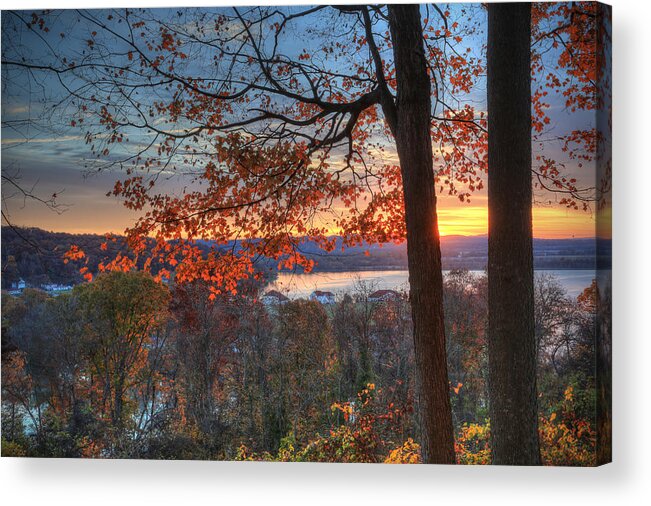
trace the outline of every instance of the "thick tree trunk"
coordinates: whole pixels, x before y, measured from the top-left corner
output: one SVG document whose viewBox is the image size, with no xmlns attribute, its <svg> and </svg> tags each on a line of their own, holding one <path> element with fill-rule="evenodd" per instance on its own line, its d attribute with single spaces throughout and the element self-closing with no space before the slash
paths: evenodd
<svg viewBox="0 0 651 506">
<path fill-rule="evenodd" d="M 424 463 L 455 463 L 454 440 L 448 382 L 443 314 L 441 257 L 436 208 L 436 202 L 430 132 L 431 89 L 425 61 L 419 5 L 389 5 L 389 21 L 393 45 L 397 85 L 396 123 L 394 129 L 396 144 L 402 172 L 407 236 L 410 299 L 412 310 L 417 378 L 419 389 L 421 424 L 421 446 Z"/>
<path fill-rule="evenodd" d="M 489 217 L 488 266 L 489 348 L 489 385 L 492 455 L 493 464 L 540 465 L 540 456 L 538 438 L 536 378 L 536 349 L 534 333 L 533 260 L 532 245 L 531 122 L 531 86 L 530 61 L 531 5 L 527 3 L 488 4 L 488 44 L 487 51 L 488 93 L 488 195 Z"/>
</svg>

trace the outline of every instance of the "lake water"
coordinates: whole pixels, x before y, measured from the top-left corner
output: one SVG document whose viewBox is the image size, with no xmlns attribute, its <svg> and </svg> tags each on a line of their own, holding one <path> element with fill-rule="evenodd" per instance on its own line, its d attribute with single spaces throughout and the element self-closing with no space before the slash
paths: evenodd
<svg viewBox="0 0 651 506">
<path fill-rule="evenodd" d="M 385 289 L 408 290 L 408 270 L 380 270 L 378 271 L 329 272 L 319 272 L 307 274 L 285 273 L 279 273 L 277 280 L 268 287 L 286 294 L 291 298 L 307 297 L 315 290 L 329 291 L 338 295 L 353 291 L 355 283 L 360 280 L 371 285 L 373 289 Z M 553 275 L 566 290 L 569 296 L 575 297 L 590 285 L 595 276 L 595 271 L 589 270 L 544 270 L 535 273 L 545 273 Z M 470 271 L 477 275 L 482 275 L 483 271 Z"/>
</svg>

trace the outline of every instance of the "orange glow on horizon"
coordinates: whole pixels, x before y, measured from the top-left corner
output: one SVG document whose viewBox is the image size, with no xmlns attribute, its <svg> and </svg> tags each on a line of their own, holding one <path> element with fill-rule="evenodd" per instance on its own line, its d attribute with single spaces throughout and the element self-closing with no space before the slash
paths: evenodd
<svg viewBox="0 0 651 506">
<path fill-rule="evenodd" d="M 102 235 L 109 232 L 121 235 L 126 228 L 134 224 L 134 214 L 115 201 L 99 199 L 82 201 L 61 215 L 51 212 L 44 213 L 40 208 L 26 208 L 15 214 L 13 224 L 27 227 L 34 226 L 46 230 L 71 233 L 86 233 Z M 601 213 L 600 217 L 602 228 L 598 230 L 594 213 L 570 210 L 559 206 L 533 208 L 534 238 L 550 238 L 595 237 L 598 231 L 600 237 L 610 238 L 609 209 Z M 485 195 L 473 196 L 471 203 L 462 203 L 456 197 L 446 196 L 438 196 L 438 209 L 439 231 L 441 236 L 461 235 L 466 236 L 486 235 L 488 231 L 488 218 L 487 199 Z M 338 231 L 332 228 L 331 232 L 334 236 Z"/>
<path fill-rule="evenodd" d="M 537 238 L 565 238 L 594 237 L 596 232 L 596 225 L 594 215 L 583 211 L 574 211 L 563 208 L 553 207 L 533 207 L 533 235 Z M 439 221 L 439 231 L 441 236 L 457 235 L 470 236 L 488 234 L 488 209 L 483 206 L 465 206 L 467 207 L 445 208 L 439 209 L 438 213 Z"/>
<path fill-rule="evenodd" d="M 474 196 L 470 203 L 462 203 L 456 197 L 440 196 L 438 200 L 438 209 L 439 231 L 441 236 L 459 235 L 470 236 L 488 234 L 488 218 L 487 197 L 484 195 Z M 533 235 L 537 238 L 577 238 L 594 237 L 596 233 L 596 224 L 595 215 L 589 212 L 572 210 L 559 206 L 540 207 L 534 206 L 533 211 Z"/>
</svg>

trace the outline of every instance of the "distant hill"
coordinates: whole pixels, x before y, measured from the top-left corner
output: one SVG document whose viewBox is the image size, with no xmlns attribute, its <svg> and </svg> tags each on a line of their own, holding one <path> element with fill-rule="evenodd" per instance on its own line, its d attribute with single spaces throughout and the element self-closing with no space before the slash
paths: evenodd
<svg viewBox="0 0 651 506">
<path fill-rule="evenodd" d="M 336 271 L 382 269 L 407 269 L 407 244 L 366 244 L 341 250 L 342 239 L 337 237 L 337 246 L 334 252 L 328 254 L 321 251 L 315 243 L 305 238 L 299 249 L 318 263 L 316 271 Z M 573 238 L 569 239 L 534 239 L 534 268 L 539 269 L 594 269 L 596 264 L 597 243 L 601 244 L 599 248 L 606 266 L 610 263 L 610 241 L 596 240 L 592 238 Z M 488 244 L 487 236 L 442 236 L 441 243 L 443 269 L 461 269 L 484 270 L 487 264 Z M 370 252 L 368 256 L 364 255 L 366 251 Z"/>
<path fill-rule="evenodd" d="M 101 244 L 106 241 L 105 236 L 93 234 L 75 234 L 46 231 L 38 228 L 14 228 L 3 226 L 1 232 L 1 242 L 2 288 L 6 289 L 21 278 L 30 286 L 39 286 L 51 283 L 67 285 L 80 283 L 83 277 L 78 273 L 79 266 L 72 263 L 65 264 L 63 256 L 73 244 L 79 246 L 88 256 L 88 267 L 91 272 L 96 272 L 100 262 L 107 258 L 113 258 L 119 253 L 128 253 L 124 241 L 119 238 L 115 243 L 108 242 L 106 251 L 101 251 Z"/>
<path fill-rule="evenodd" d="M 74 244 L 79 246 L 87 253 L 89 271 L 96 272 L 99 263 L 120 253 L 128 253 L 123 240 L 118 237 L 116 242 L 109 242 L 107 251 L 101 250 L 101 244 L 106 241 L 103 235 L 50 232 L 37 228 L 13 228 L 3 225 L 1 233 L 2 288 L 8 288 L 21 278 L 33 287 L 50 283 L 65 284 L 75 284 L 81 281 L 76 265 L 63 263 L 63 254 Z M 300 251 L 317 262 L 316 271 L 390 270 L 407 268 L 407 253 L 406 244 L 369 244 L 341 249 L 343 241 L 337 236 L 335 252 L 327 253 L 321 250 L 316 243 L 306 238 L 302 240 L 299 247 Z M 534 263 L 536 269 L 595 269 L 597 249 L 602 253 L 600 259 L 606 266 L 610 264 L 610 241 L 582 238 L 578 239 L 534 239 Z M 487 236 L 446 236 L 441 239 L 441 246 L 444 269 L 460 268 L 480 270 L 486 268 L 487 254 Z M 215 244 L 209 241 L 201 241 L 206 249 Z M 276 263 L 267 261 L 266 268 L 273 267 Z"/>
</svg>

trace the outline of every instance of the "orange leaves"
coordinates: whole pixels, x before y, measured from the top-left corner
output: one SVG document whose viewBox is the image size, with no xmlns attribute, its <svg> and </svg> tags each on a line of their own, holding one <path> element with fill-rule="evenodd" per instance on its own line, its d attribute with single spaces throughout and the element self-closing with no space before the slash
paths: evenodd
<svg viewBox="0 0 651 506">
<path fill-rule="evenodd" d="M 545 3 L 532 4 L 532 73 L 533 129 L 537 137 L 542 138 L 548 131 L 551 124 L 548 112 L 551 102 L 564 103 L 567 114 L 582 110 L 594 110 L 602 93 L 611 94 L 610 85 L 604 64 L 610 20 L 600 12 L 597 4 L 590 2 L 562 2 L 553 4 Z M 552 171 L 546 173 L 543 165 L 537 183 L 539 187 L 567 194 L 559 201 L 560 205 L 573 209 L 589 209 L 588 202 L 595 199 L 594 188 L 578 189 L 575 181 L 565 180 Z M 567 160 L 578 160 L 579 169 L 585 161 L 592 160 L 596 154 L 596 144 L 590 140 L 591 127 L 583 134 L 576 132 L 559 134 L 563 156 Z M 554 165 L 561 167 L 564 160 L 557 156 Z M 601 93 L 596 87 L 600 83 Z"/>
<path fill-rule="evenodd" d="M 353 412 L 353 406 L 349 403 L 333 403 L 331 406 L 331 411 L 339 411 L 343 416 L 345 422 L 348 422 Z"/>
<path fill-rule="evenodd" d="M 88 262 L 88 258 L 85 253 L 81 248 L 76 245 L 71 245 L 68 251 L 63 255 L 65 265 L 71 261 L 75 262 L 84 259 L 85 265 L 80 268 L 79 271 L 85 281 L 90 282 L 93 278 L 93 274 L 89 270 L 87 266 Z"/>
<path fill-rule="evenodd" d="M 590 2 L 577 2 L 571 4 L 565 3 L 536 5 L 532 11 L 533 31 L 532 36 L 535 41 L 532 54 L 532 71 L 535 79 L 539 74 L 539 88 L 544 87 L 565 98 L 565 105 L 570 111 L 595 109 L 597 96 L 596 83 L 603 76 L 604 69 L 600 61 L 600 52 L 604 47 L 597 40 L 599 30 L 604 30 L 602 17 L 597 14 L 597 5 Z M 543 56 L 551 51 L 555 61 L 543 61 Z M 546 70 L 551 67 L 551 71 Z"/>
<path fill-rule="evenodd" d="M 79 271 L 83 276 L 84 279 L 88 282 L 92 281 L 93 277 L 93 274 L 89 272 L 87 267 L 81 267 Z"/>
<path fill-rule="evenodd" d="M 133 259 L 125 255 L 118 255 L 114 261 L 110 264 L 107 270 L 117 271 L 122 272 L 128 272 L 135 269 L 136 263 Z"/>
<path fill-rule="evenodd" d="M 566 402 L 571 402 L 573 399 L 573 386 L 569 385 L 564 392 L 564 398 Z"/>
<path fill-rule="evenodd" d="M 307 258 L 303 265 L 304 273 L 310 273 L 313 269 L 317 263 L 313 260 L 311 259 L 307 260 Z"/>
<path fill-rule="evenodd" d="M 161 34 L 161 42 L 160 47 L 165 50 L 169 51 L 173 51 L 180 42 L 169 32 L 164 29 Z"/>
<path fill-rule="evenodd" d="M 325 246 L 328 234 L 344 234 L 348 243 L 402 241 L 405 236 L 401 170 L 392 159 L 391 136 L 381 108 L 371 93 L 377 81 L 363 30 L 357 30 L 294 50 L 292 55 L 260 61 L 250 39 L 243 32 L 240 49 L 223 83 L 207 78 L 201 62 L 181 63 L 191 55 L 204 55 L 207 69 L 217 69 L 232 51 L 221 36 L 241 20 L 217 13 L 205 27 L 222 35 L 209 42 L 201 23 L 188 32 L 175 23 L 146 23 L 135 13 L 128 23 L 139 43 L 116 48 L 116 87 L 133 78 L 134 90 L 152 90 L 149 99 L 131 97 L 133 107 L 110 92 L 95 89 L 82 106 L 90 106 L 71 125 L 81 124 L 81 117 L 98 117 L 101 130 L 86 137 L 95 155 L 108 161 L 126 151 L 127 131 L 157 133 L 156 141 L 145 150 L 130 145 L 134 156 L 124 179 L 115 183 L 111 193 L 141 217 L 128 232 L 130 236 L 174 243 L 174 255 L 158 246 L 146 267 L 155 270 L 162 266 L 175 269 L 180 283 L 200 279 L 214 284 L 222 294 L 237 289 L 237 277 L 248 279 L 255 258 L 273 258 L 280 268 L 311 271 L 315 264 L 296 249 L 296 237 L 306 234 Z M 439 99 L 430 129 L 438 189 L 468 203 L 473 193 L 482 190 L 487 161 L 485 113 L 462 98 L 476 91 L 485 78 L 485 66 L 479 52 L 466 47 L 474 29 L 455 8 L 424 20 L 425 49 L 432 87 Z M 545 96 L 554 86 L 571 86 L 536 62 L 535 70 L 550 85 L 534 94 L 535 129 L 541 133 L 549 122 Z M 381 58 L 379 62 L 391 90 L 395 89 L 395 70 L 391 57 L 391 35 L 372 13 Z M 201 258 L 191 246 L 204 239 L 213 240 L 226 259 Z M 178 193 L 167 192 L 154 183 L 161 176 L 188 176 Z M 582 49 L 588 48 L 590 26 L 586 19 L 568 36 Z M 566 7 L 536 7 L 537 22 L 567 15 Z M 264 36 L 283 36 L 284 20 L 273 15 L 266 19 Z M 570 149 L 588 145 L 588 140 L 578 135 L 567 141 Z M 259 28 L 254 12 L 245 16 L 245 26 Z M 584 93 L 582 80 L 568 98 Z M 563 56 L 562 69 L 572 69 L 574 63 Z M 136 265 L 148 256 L 140 246 Z M 237 237 L 238 252 L 226 252 Z M 324 142 L 339 137 L 333 150 Z"/>
<path fill-rule="evenodd" d="M 129 25 L 143 41 L 138 53 L 131 44 L 116 52 L 125 68 L 139 64 L 138 72 L 116 80 L 144 78 L 145 89 L 163 90 L 147 103 L 137 103 L 132 117 L 107 93 L 89 100 L 102 128 L 101 136 L 86 137 L 95 154 L 105 158 L 119 154 L 127 140 L 123 132 L 135 122 L 145 131 L 165 130 L 171 124 L 198 126 L 196 135 L 174 130 L 161 135 L 153 145 L 135 157 L 126 177 L 115 183 L 111 195 L 122 200 L 126 208 L 139 212 L 142 217 L 127 233 L 132 239 L 149 237 L 161 242 L 174 242 L 177 251 L 172 255 L 159 246 L 149 256 L 142 248 L 135 252 L 136 267 L 150 256 L 149 270 L 165 265 L 176 270 L 177 281 L 203 280 L 214 284 L 221 293 L 233 293 L 240 280 L 250 278 L 253 260 L 262 256 L 276 260 L 280 268 L 311 271 L 316 263 L 297 250 L 297 237 L 308 235 L 327 247 L 327 235 L 342 232 L 351 243 L 366 240 L 374 242 L 403 241 L 405 236 L 400 169 L 393 164 L 385 171 L 383 147 L 374 139 L 388 131 L 379 105 L 372 100 L 358 109 L 350 107 L 373 91 L 374 71 L 366 57 L 368 41 L 362 32 L 352 30 L 348 39 L 327 41 L 318 50 L 312 45 L 297 51 L 292 59 L 284 57 L 267 62 L 269 78 L 249 72 L 260 64 L 246 36 L 232 72 L 232 81 L 216 86 L 214 80 L 198 78 L 194 68 L 190 76 L 180 61 L 197 52 L 185 48 L 203 47 L 208 62 L 221 62 L 225 51 L 220 38 L 202 46 L 202 27 L 192 34 L 168 24 L 147 23 L 134 15 Z M 432 141 L 442 145 L 456 140 L 459 152 L 441 157 L 447 167 L 456 166 L 472 189 L 482 187 L 473 170 L 480 170 L 481 161 L 465 167 L 460 151 L 480 151 L 477 131 L 471 128 L 476 112 L 466 108 L 457 113 L 467 124 L 464 128 L 447 116 L 443 128 L 437 129 Z M 482 72 L 480 63 L 464 53 L 462 57 L 432 45 L 432 68 L 441 68 L 456 92 L 470 89 Z M 186 189 L 174 195 L 154 187 L 157 171 L 180 174 L 191 174 Z M 390 34 L 376 40 L 385 59 L 380 62 L 391 86 L 395 86 L 395 71 L 390 60 Z M 314 60 L 324 61 L 355 56 L 348 71 L 313 70 Z M 345 135 L 333 150 L 319 142 L 341 132 L 350 117 L 350 153 L 341 153 Z M 200 257 L 191 246 L 204 239 L 214 240 L 224 259 Z M 448 44 L 459 44 L 464 33 L 458 23 L 450 21 L 450 29 L 438 30 Z M 234 20 L 218 14 L 210 25 L 219 34 Z M 267 91 L 269 79 L 276 79 L 288 93 L 273 94 Z M 270 17 L 267 25 L 273 38 L 286 25 Z M 238 239 L 238 252 L 226 252 L 233 238 Z M 246 129 L 227 127 L 242 120 Z M 328 226 L 313 226 L 323 218 L 329 220 Z M 156 84 L 162 73 L 170 76 L 161 84 Z M 318 100 L 311 98 L 316 85 Z M 109 270 L 118 264 L 103 265 Z"/>
<path fill-rule="evenodd" d="M 64 255 L 64 263 L 68 263 L 70 261 L 76 261 L 81 259 L 86 256 L 83 250 L 76 245 L 72 245 L 69 249 Z"/>
</svg>

